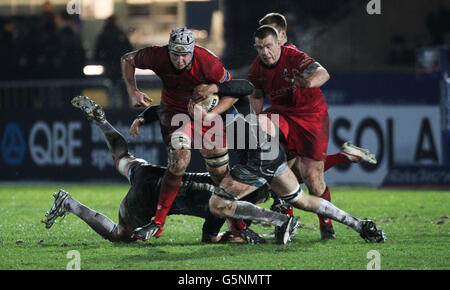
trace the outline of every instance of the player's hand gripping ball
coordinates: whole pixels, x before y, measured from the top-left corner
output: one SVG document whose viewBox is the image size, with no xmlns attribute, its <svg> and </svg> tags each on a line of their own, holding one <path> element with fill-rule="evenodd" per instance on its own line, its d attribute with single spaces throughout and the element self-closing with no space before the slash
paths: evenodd
<svg viewBox="0 0 450 290">
<path fill-rule="evenodd" d="M 212 94 L 205 99 L 206 100 L 201 101 L 198 103 L 200 106 L 204 108 L 207 113 L 211 112 L 217 105 L 219 102 L 219 98 L 217 95 L 213 94 Z"/>
</svg>

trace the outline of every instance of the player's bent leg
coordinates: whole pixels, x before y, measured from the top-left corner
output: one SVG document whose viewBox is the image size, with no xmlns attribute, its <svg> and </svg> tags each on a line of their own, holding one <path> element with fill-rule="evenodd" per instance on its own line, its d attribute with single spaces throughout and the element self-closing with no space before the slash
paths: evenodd
<svg viewBox="0 0 450 290">
<path fill-rule="evenodd" d="M 272 179 L 271 183 L 271 187 L 272 191 L 276 197 L 275 201 L 271 208 L 278 208 L 277 212 L 278 211 L 288 215 L 293 216 L 293 202 L 298 198 L 297 194 L 302 192 L 300 186 L 293 172 L 290 169 L 277 176 Z M 293 231 L 293 236 L 297 235 L 297 231 Z M 275 227 L 275 233 L 279 230 Z"/>
<path fill-rule="evenodd" d="M 324 162 L 315 160 L 307 157 L 299 157 L 294 165 L 293 170 L 299 172 L 309 190 L 309 193 L 316 196 L 320 196 L 324 193 L 326 186 L 323 176 L 324 168 Z"/>
<path fill-rule="evenodd" d="M 313 212 L 321 216 L 337 221 L 350 227 L 360 234 L 363 239 L 372 242 L 383 242 L 386 240 L 384 232 L 380 229 L 370 220 L 361 220 L 340 209 L 327 200 L 311 195 L 304 194 L 304 193 L 300 188 L 298 191 L 279 197 L 282 199 L 294 205 L 295 207 L 306 211 Z"/>
<path fill-rule="evenodd" d="M 172 150 L 168 152 L 168 164 L 167 169 L 174 175 L 178 176 L 182 176 L 185 172 L 190 162 L 191 157 L 191 153 L 190 150 L 181 149 L 179 150 Z"/>
<path fill-rule="evenodd" d="M 128 223 L 125 218 L 122 217 L 119 212 L 119 221 L 111 236 L 110 241 L 115 242 L 124 242 L 126 243 L 130 242 L 134 242 L 137 240 L 134 238 L 132 238 L 133 229 Z"/>
<path fill-rule="evenodd" d="M 257 187 L 248 184 L 237 182 L 232 178 L 230 174 L 227 174 L 222 180 L 220 185 L 221 189 L 216 189 L 216 192 L 222 191 L 222 194 L 226 194 L 231 193 L 231 195 L 224 198 L 231 198 L 231 196 L 236 200 L 244 197 L 249 194 L 258 189 Z M 258 244 L 265 243 L 265 239 L 250 229 L 242 219 L 227 219 L 228 225 L 231 231 L 232 237 L 239 236 L 243 238 L 247 242 L 251 244 Z M 232 213 L 228 213 L 228 217 L 234 213 L 230 212 Z"/>
<path fill-rule="evenodd" d="M 272 191 L 271 190 L 272 193 L 273 203 L 270 209 L 274 211 L 276 211 L 293 216 L 293 207 L 291 204 L 287 203 L 282 200 Z M 289 168 L 292 168 L 296 160 L 296 156 L 292 158 L 288 159 L 287 163 Z M 295 175 L 297 179 L 298 183 L 303 183 L 303 181 L 300 175 L 299 176 Z M 296 232 L 295 235 L 297 234 Z"/>
<path fill-rule="evenodd" d="M 324 163 L 325 162 L 316 160 L 306 157 L 300 157 L 294 166 L 296 170 L 300 171 L 301 176 L 302 176 L 305 183 L 308 188 L 310 194 L 321 197 L 326 200 L 331 201 L 330 192 L 329 188 L 326 185 L 323 177 Z M 329 218 L 318 215 L 320 228 L 321 238 L 324 240 L 331 239 L 335 239 L 335 234 L 333 226 L 331 221 Z"/>
<path fill-rule="evenodd" d="M 190 150 L 185 148 L 189 144 L 190 147 L 190 138 L 182 132 L 174 132 L 170 137 L 171 142 L 168 147 L 168 166 L 164 174 L 161 185 L 161 193 L 158 202 L 154 220 L 141 231 L 145 232 L 146 238 L 153 236 L 158 239 L 161 236 L 168 213 L 177 195 L 182 183 L 182 177 L 186 170 L 189 164 L 191 156 Z"/>
<path fill-rule="evenodd" d="M 231 197 L 229 198 L 224 198 L 217 195 L 212 195 L 209 201 L 209 207 L 212 214 L 218 217 L 222 218 L 226 218 L 233 217 L 234 214 L 236 210 L 237 204 L 236 200 L 231 199 Z"/>
<path fill-rule="evenodd" d="M 173 174 L 177 176 L 182 176 L 184 173 L 190 162 L 191 156 L 190 147 L 191 149 L 191 140 L 189 136 L 185 133 L 181 131 L 174 131 L 168 138 L 170 141 L 167 146 L 168 158 L 168 164 L 167 169 Z"/>
<path fill-rule="evenodd" d="M 114 158 L 119 158 L 124 155 L 128 153 L 128 144 L 126 140 L 106 119 L 105 114 L 101 106 L 97 104 L 92 100 L 85 96 L 78 96 L 73 98 L 71 102 L 73 106 L 81 110 L 86 117 L 94 122 L 99 128 L 102 132 L 104 136 L 105 140 L 110 151 Z"/>
<path fill-rule="evenodd" d="M 280 228 L 276 233 L 277 243 L 281 244 L 285 244 L 290 241 L 290 237 L 293 232 L 298 226 L 297 218 L 268 210 L 245 201 L 236 200 L 232 194 L 220 187 L 216 187 L 216 190 L 210 200 L 209 206 L 212 213 L 220 217 L 250 220 L 255 220 L 272 224 Z"/>
<path fill-rule="evenodd" d="M 117 226 L 114 222 L 104 215 L 89 208 L 72 198 L 69 193 L 63 190 L 60 190 L 53 194 L 55 200 L 53 206 L 46 214 L 46 220 L 41 221 L 46 224 L 46 228 L 49 229 L 58 217 L 64 217 L 68 213 L 72 213 L 80 218 L 84 221 L 95 231 L 104 238 L 113 242 L 117 241 L 114 236 L 114 232 Z"/>
<path fill-rule="evenodd" d="M 120 174 L 127 178 L 129 181 L 130 179 L 129 173 L 130 175 L 129 169 L 133 166 L 137 164 L 148 164 L 146 160 L 134 157 L 134 156 L 128 153 L 123 156 L 119 158 L 114 158 L 115 164 L 116 164 L 116 168 Z"/>
<path fill-rule="evenodd" d="M 242 198 L 253 192 L 258 189 L 258 187 L 254 185 L 247 183 L 236 181 L 230 173 L 227 173 L 225 177 L 222 179 L 218 188 L 222 189 L 223 193 L 226 193 L 229 197 L 237 200 Z"/>
<path fill-rule="evenodd" d="M 288 169 L 281 174 L 273 178 L 270 184 L 271 188 L 276 194 L 280 198 L 284 197 L 283 200 L 287 199 L 285 197 L 289 195 L 289 193 L 296 192 L 300 187 L 300 186 L 292 170 Z"/>
</svg>

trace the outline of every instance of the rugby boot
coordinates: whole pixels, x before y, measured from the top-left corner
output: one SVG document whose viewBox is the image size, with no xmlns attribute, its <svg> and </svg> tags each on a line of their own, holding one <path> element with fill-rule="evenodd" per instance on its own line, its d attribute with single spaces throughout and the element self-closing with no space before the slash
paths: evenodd
<svg viewBox="0 0 450 290">
<path fill-rule="evenodd" d="M 351 142 L 347 141 L 341 146 L 340 153 L 341 154 L 345 156 L 352 162 L 367 162 L 371 164 L 377 164 L 377 161 L 375 155 L 371 153 L 370 152 L 369 150 L 355 146 Z"/>
<path fill-rule="evenodd" d="M 386 237 L 384 232 L 379 228 L 376 226 L 375 222 L 374 222 L 370 220 L 365 220 L 363 221 L 362 222 L 362 226 L 360 235 L 363 239 L 372 243 L 382 243 L 386 241 Z"/>
<path fill-rule="evenodd" d="M 290 216 L 289 215 L 289 220 L 286 222 L 281 226 L 276 227 L 275 232 L 276 243 L 279 244 L 287 244 L 291 239 L 290 237 L 293 232 L 297 229 L 298 225 L 298 221 L 296 217 Z"/>
<path fill-rule="evenodd" d="M 160 230 L 162 225 L 153 221 L 148 224 L 143 226 L 144 227 L 139 227 L 135 229 L 132 235 L 132 238 L 136 238 L 140 240 L 145 241 L 151 237 L 156 235 Z"/>
<path fill-rule="evenodd" d="M 45 220 L 41 220 L 42 224 L 44 222 L 47 229 L 51 228 L 57 218 L 62 216 L 64 218 L 67 213 L 69 213 L 67 209 L 64 207 L 64 203 L 67 198 L 71 196 L 70 195 L 69 193 L 61 189 L 60 190 L 54 193 L 53 196 L 55 198 L 54 203 L 49 211 L 45 214 L 46 218 Z"/>
<path fill-rule="evenodd" d="M 96 121 L 101 123 L 105 121 L 105 115 L 104 111 L 101 106 L 100 106 L 88 97 L 84 96 L 76 96 L 71 100 L 71 104 L 75 107 L 81 110 L 86 116 L 89 120 L 91 120 Z"/>
<path fill-rule="evenodd" d="M 251 229 L 247 227 L 247 228 L 243 230 L 240 232 L 240 236 L 250 244 L 262 244 L 266 243 L 266 240 L 258 234 Z"/>
</svg>

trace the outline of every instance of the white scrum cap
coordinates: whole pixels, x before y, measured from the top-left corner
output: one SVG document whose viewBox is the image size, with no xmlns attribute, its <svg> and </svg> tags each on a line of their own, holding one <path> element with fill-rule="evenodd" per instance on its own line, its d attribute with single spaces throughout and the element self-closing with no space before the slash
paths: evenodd
<svg viewBox="0 0 450 290">
<path fill-rule="evenodd" d="M 172 31 L 170 35 L 169 43 L 168 47 L 171 51 L 179 53 L 193 53 L 194 51 L 194 44 L 195 38 L 192 32 L 186 28 L 179 28 L 172 30 Z"/>
</svg>

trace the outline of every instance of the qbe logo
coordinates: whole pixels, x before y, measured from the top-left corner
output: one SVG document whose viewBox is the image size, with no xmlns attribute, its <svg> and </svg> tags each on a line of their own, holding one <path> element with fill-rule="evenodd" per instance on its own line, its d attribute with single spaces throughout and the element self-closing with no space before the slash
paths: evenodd
<svg viewBox="0 0 450 290">
<path fill-rule="evenodd" d="M 1 150 L 1 155 L 4 163 L 8 165 L 21 165 L 25 156 L 26 152 L 26 146 L 23 135 L 22 131 L 18 123 L 8 123 L 3 133 L 0 146 Z"/>
</svg>

